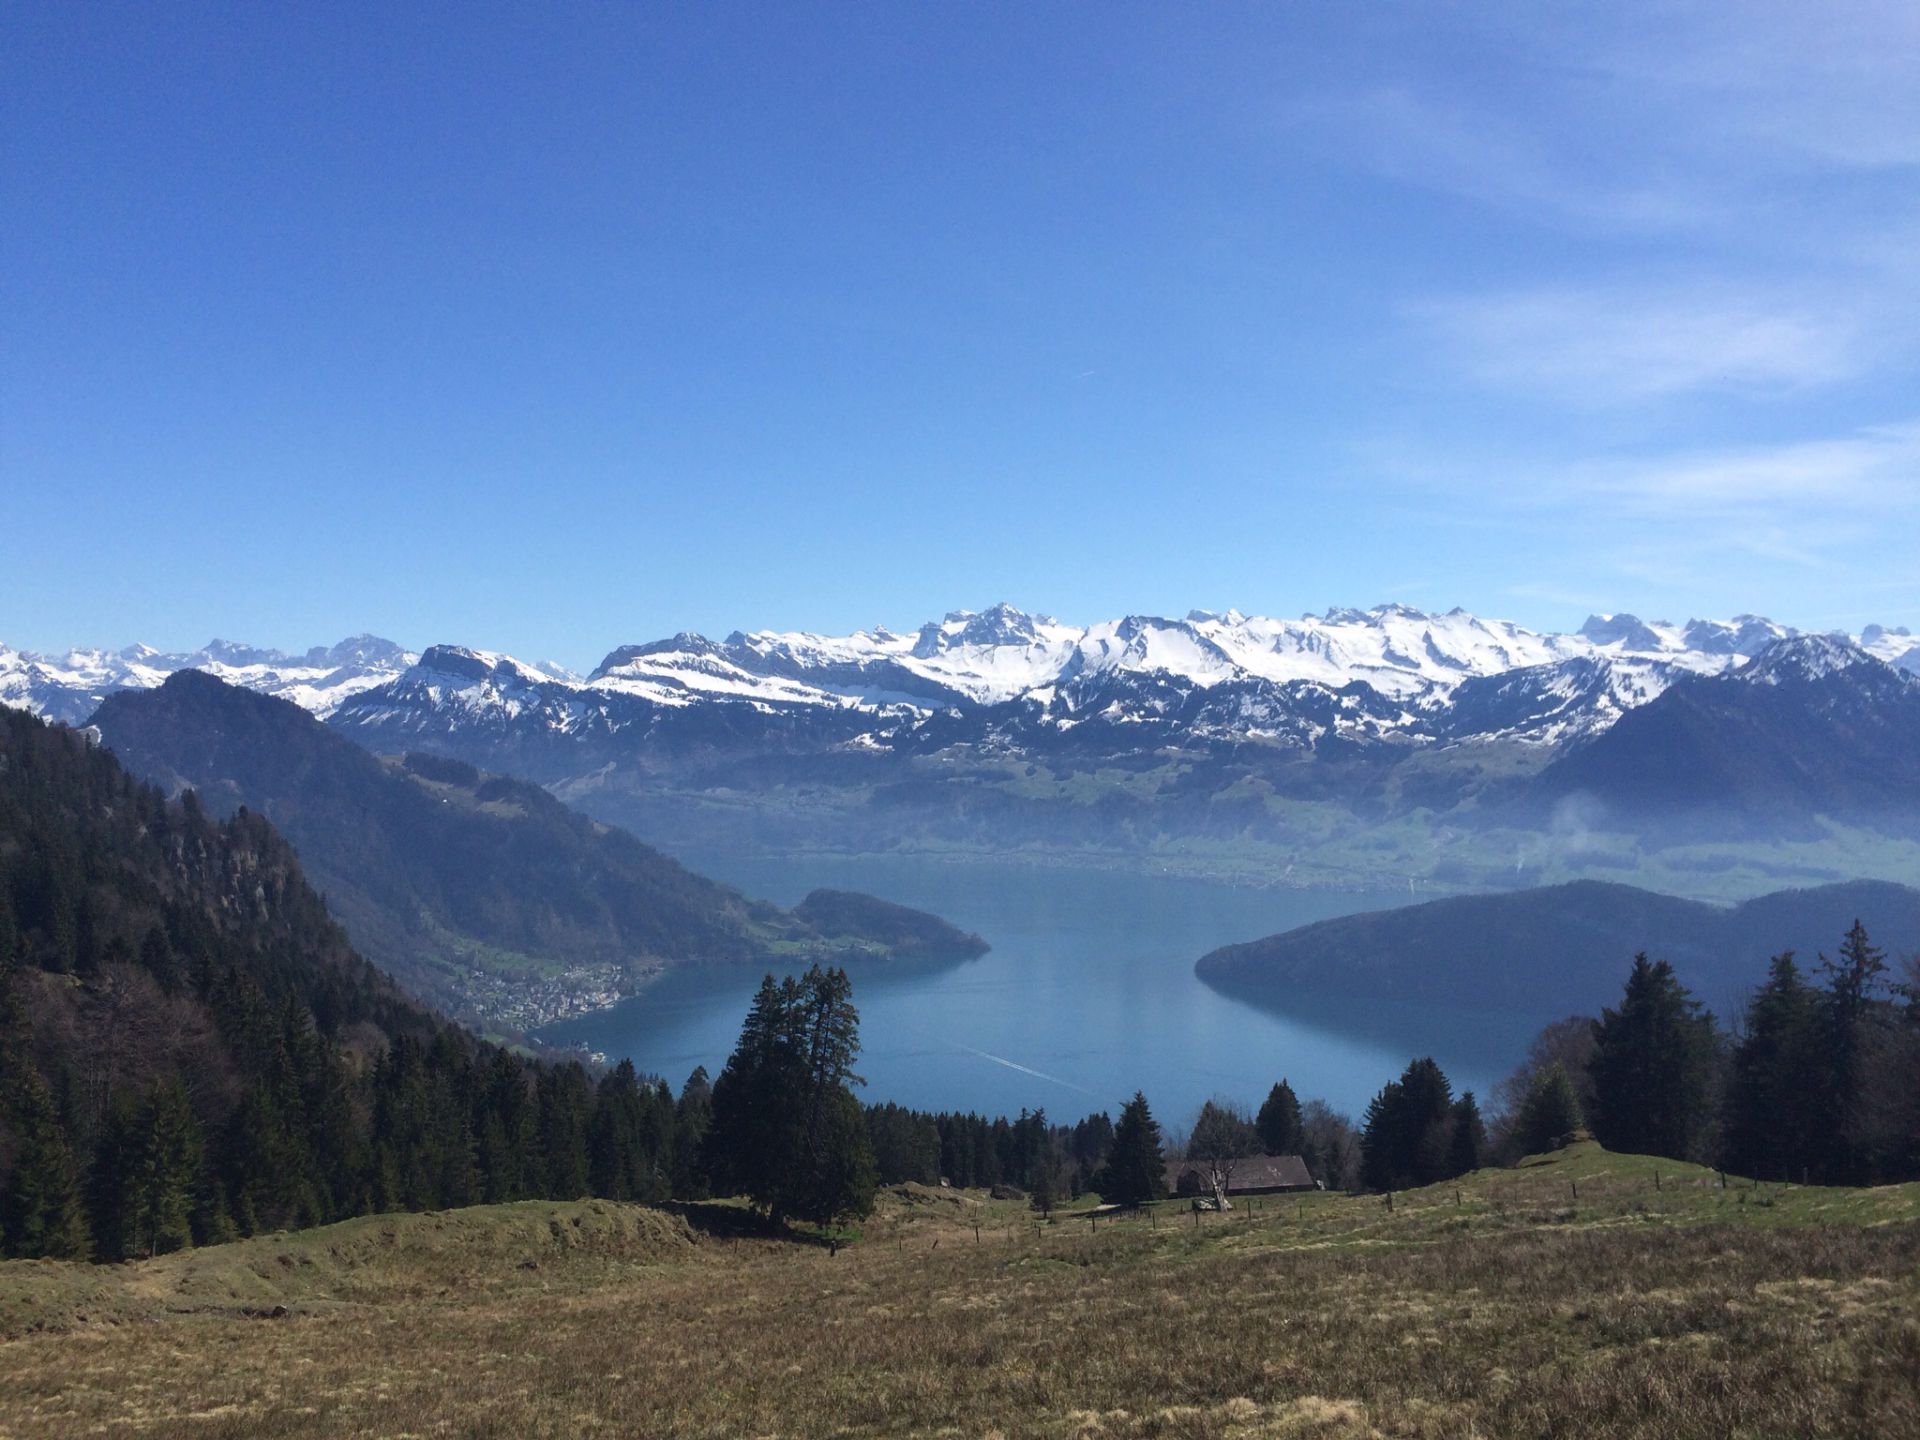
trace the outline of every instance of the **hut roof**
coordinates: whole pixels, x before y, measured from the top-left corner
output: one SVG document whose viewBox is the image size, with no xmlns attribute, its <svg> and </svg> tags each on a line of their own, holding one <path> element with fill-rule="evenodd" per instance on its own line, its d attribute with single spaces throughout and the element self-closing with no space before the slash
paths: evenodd
<svg viewBox="0 0 1920 1440">
<path fill-rule="evenodd" d="M 1297 1155 L 1244 1157 L 1234 1162 L 1228 1190 L 1229 1195 L 1256 1191 L 1290 1189 L 1314 1189 L 1315 1184 L 1302 1158 Z M 1176 1160 L 1168 1164 L 1167 1183 L 1169 1191 L 1178 1191 L 1181 1174 L 1192 1172 L 1199 1178 L 1201 1189 L 1207 1187 L 1205 1166 L 1195 1162 Z"/>
</svg>

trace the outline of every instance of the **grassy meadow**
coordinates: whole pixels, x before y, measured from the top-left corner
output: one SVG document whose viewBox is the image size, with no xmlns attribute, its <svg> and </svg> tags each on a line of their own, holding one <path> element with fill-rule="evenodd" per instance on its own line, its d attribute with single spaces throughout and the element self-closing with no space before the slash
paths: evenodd
<svg viewBox="0 0 1920 1440">
<path fill-rule="evenodd" d="M 1920 1185 L 1856 1191 L 1764 1186 L 1582 1144 L 1524 1165 L 1394 1197 L 1284 1196 L 1201 1217 L 1172 1203 L 1125 1219 L 1061 1211 L 1042 1225 L 1019 1203 L 911 1186 L 891 1190 L 851 1244 L 771 1237 L 726 1203 L 658 1210 L 598 1201 L 518 1204 L 435 1214 L 380 1216 L 110 1268 L 28 1261 L 0 1264 L 0 1436 L 13 1437 L 606 1436 L 1334 1437 L 1920 1435 Z"/>
</svg>

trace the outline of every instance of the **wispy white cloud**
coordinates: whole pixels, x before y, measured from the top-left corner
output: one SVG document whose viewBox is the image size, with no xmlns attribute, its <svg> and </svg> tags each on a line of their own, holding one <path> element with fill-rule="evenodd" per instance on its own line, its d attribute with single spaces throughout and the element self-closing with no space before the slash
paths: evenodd
<svg viewBox="0 0 1920 1440">
<path fill-rule="evenodd" d="M 1515 555 L 1554 556 L 1555 575 L 1517 573 L 1511 592 L 1553 601 L 1652 586 L 1730 593 L 1755 563 L 1795 568 L 1806 576 L 1842 576 L 1851 592 L 1859 555 L 1909 554 L 1920 541 L 1920 418 L 1832 437 L 1780 444 L 1680 449 L 1604 459 L 1445 457 L 1404 452 L 1395 460 L 1375 451 L 1381 467 L 1413 505 L 1429 502 L 1439 513 L 1474 516 L 1476 525 L 1512 530 Z"/>
<path fill-rule="evenodd" d="M 1920 9 L 1907 0 L 1836 0 L 1814 7 L 1790 0 L 1734 6 L 1684 4 L 1653 7 L 1492 5 L 1465 11 L 1393 10 L 1369 60 L 1375 83 L 1299 95 L 1284 105 L 1285 123 L 1323 149 L 1387 178 L 1530 214 L 1534 219 L 1611 231 L 1740 230 L 1758 213 L 1774 213 L 1798 188 L 1848 172 L 1920 168 Z M 1827 194 L 1828 207 L 1804 218 L 1832 222 L 1848 197 Z M 1776 232 L 1748 236 L 1764 244 L 1786 239 Z"/>
<path fill-rule="evenodd" d="M 1907 0 L 1841 0 L 1818 6 L 1763 0 L 1739 7 L 1677 4 L 1623 11 L 1600 5 L 1485 7 L 1467 12 L 1387 11 L 1401 45 L 1383 44 L 1372 82 L 1293 100 L 1286 118 L 1303 141 L 1366 174 L 1459 199 L 1549 238 L 1520 250 L 1503 281 L 1438 287 L 1403 303 L 1419 338 L 1438 341 L 1444 376 L 1587 409 L 1697 394 L 1752 398 L 1847 383 L 1920 355 L 1920 7 Z"/>
<path fill-rule="evenodd" d="M 1689 520 L 1745 520 L 1798 528 L 1815 518 L 1887 522 L 1920 511 L 1920 420 L 1871 428 L 1843 437 L 1619 461 L 1567 471 L 1568 482 L 1574 494 L 1605 503 L 1623 505 L 1639 517 L 1675 516 Z"/>
<path fill-rule="evenodd" d="M 1538 289 L 1422 302 L 1409 308 L 1413 317 L 1435 337 L 1452 365 L 1485 384 L 1557 396 L 1585 405 L 1603 405 L 1702 390 L 1795 388 L 1847 380 L 1870 363 L 1865 329 L 1846 309 L 1772 305 L 1765 296 L 1637 291 L 1628 289 Z"/>
<path fill-rule="evenodd" d="M 1920 9 L 1907 0 L 1835 0 L 1812 6 L 1796 0 L 1762 0 L 1737 6 L 1670 6 L 1652 26 L 1633 20 L 1601 35 L 1592 47 L 1592 65 L 1627 91 L 1668 107 L 1685 107 L 1691 124 L 1670 142 L 1724 160 L 1736 153 L 1780 171 L 1799 163 L 1866 169 L 1920 166 Z"/>
<path fill-rule="evenodd" d="M 1540 127 L 1533 117 L 1493 107 L 1476 97 L 1429 93 L 1405 84 L 1346 94 L 1302 98 L 1289 106 L 1289 124 L 1385 179 L 1456 196 L 1528 217 L 1622 233 L 1688 230 L 1725 217 L 1727 212 L 1707 188 L 1679 183 L 1679 178 L 1641 169 L 1576 163 L 1558 149 L 1553 131 Z"/>
</svg>

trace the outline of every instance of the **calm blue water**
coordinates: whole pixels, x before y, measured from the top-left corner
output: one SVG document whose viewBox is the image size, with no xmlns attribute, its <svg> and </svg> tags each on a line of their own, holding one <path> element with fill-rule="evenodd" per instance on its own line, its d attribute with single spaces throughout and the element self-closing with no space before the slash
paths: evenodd
<svg viewBox="0 0 1920 1440">
<path fill-rule="evenodd" d="M 817 886 L 856 889 L 936 913 L 986 938 L 994 948 L 980 959 L 915 971 L 866 964 L 852 970 L 864 1049 L 865 1099 L 1002 1114 L 1043 1107 L 1057 1121 L 1116 1107 L 1137 1088 L 1145 1091 L 1163 1122 L 1183 1127 L 1206 1097 L 1227 1096 L 1254 1107 L 1283 1074 L 1304 1100 L 1317 1095 L 1356 1116 L 1374 1092 L 1415 1054 L 1434 1053 L 1458 1088 L 1481 1092 L 1516 1063 L 1534 1023 L 1509 1017 L 1388 1013 L 1369 995 L 1354 995 L 1351 1014 L 1318 1012 L 1313 1020 L 1265 1012 L 1217 994 L 1193 976 L 1193 962 L 1208 949 L 1341 914 L 1405 903 L 1409 896 L 1256 889 L 1193 880 L 985 863 L 893 858 L 766 860 L 690 854 L 688 864 L 756 895 L 790 905 Z M 717 1074 L 735 1040 L 760 968 L 686 967 L 612 1010 L 549 1027 L 542 1038 L 622 1056 L 678 1085 L 697 1064 Z"/>
</svg>

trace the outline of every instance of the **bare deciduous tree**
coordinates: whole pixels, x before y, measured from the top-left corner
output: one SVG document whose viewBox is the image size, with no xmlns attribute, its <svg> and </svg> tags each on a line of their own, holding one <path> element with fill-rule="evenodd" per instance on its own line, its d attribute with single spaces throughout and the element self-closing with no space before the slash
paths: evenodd
<svg viewBox="0 0 1920 1440">
<path fill-rule="evenodd" d="M 1229 1208 L 1227 1198 L 1235 1168 L 1239 1160 L 1259 1152 L 1258 1138 L 1253 1125 L 1243 1108 L 1231 1101 L 1209 1100 L 1202 1107 L 1193 1125 L 1186 1149 L 1186 1161 L 1202 1170 L 1221 1210 Z"/>
</svg>

